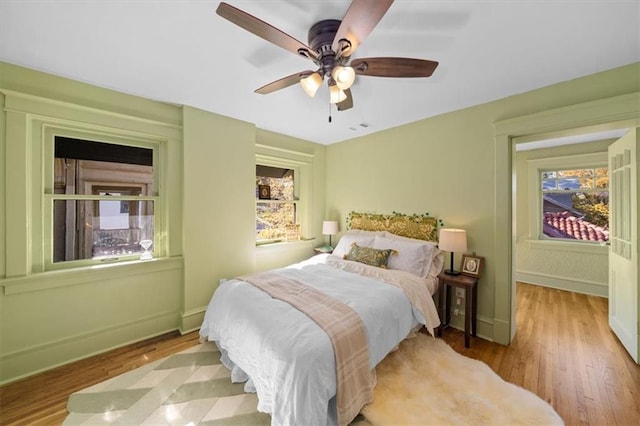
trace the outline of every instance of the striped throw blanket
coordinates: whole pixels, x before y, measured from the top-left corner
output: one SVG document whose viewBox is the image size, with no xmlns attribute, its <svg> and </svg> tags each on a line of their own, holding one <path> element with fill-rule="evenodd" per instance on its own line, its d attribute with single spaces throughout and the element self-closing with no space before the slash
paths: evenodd
<svg viewBox="0 0 640 426">
<path fill-rule="evenodd" d="M 327 333 L 334 347 L 337 385 L 337 416 L 339 425 L 347 425 L 356 417 L 364 405 L 373 401 L 374 376 L 369 368 L 370 358 L 365 327 L 357 313 L 351 308 L 340 301 L 296 280 L 285 277 L 274 272 L 268 271 L 240 277 L 243 281 L 247 282 L 264 291 L 272 297 L 288 303 L 308 316 L 314 321 Z"/>
</svg>

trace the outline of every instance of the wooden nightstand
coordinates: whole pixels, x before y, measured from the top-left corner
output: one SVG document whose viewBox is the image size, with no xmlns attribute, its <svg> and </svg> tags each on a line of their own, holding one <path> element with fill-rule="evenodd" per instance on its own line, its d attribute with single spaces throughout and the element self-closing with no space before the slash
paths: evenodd
<svg viewBox="0 0 640 426">
<path fill-rule="evenodd" d="M 441 320 L 441 324 L 438 328 L 438 335 L 441 336 L 443 328 L 450 323 L 451 290 L 447 287 L 456 288 L 464 288 L 465 292 L 465 347 L 469 348 L 470 342 L 470 334 L 476 337 L 477 303 L 477 278 L 464 275 L 450 275 L 442 272 L 438 275 L 439 283 L 439 294 L 438 299 L 439 309 L 438 309 Z"/>
</svg>

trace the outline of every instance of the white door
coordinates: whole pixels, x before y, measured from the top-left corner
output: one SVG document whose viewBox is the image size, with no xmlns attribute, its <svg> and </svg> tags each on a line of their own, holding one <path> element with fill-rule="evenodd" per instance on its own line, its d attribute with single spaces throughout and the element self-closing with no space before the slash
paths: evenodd
<svg viewBox="0 0 640 426">
<path fill-rule="evenodd" d="M 609 289 L 609 325 L 637 364 L 640 351 L 639 343 L 638 314 L 640 303 L 640 293 L 638 289 L 639 253 L 638 205 L 640 201 L 638 177 L 638 170 L 640 163 L 639 141 L 640 137 L 637 127 L 609 146 L 610 212 Z"/>
</svg>

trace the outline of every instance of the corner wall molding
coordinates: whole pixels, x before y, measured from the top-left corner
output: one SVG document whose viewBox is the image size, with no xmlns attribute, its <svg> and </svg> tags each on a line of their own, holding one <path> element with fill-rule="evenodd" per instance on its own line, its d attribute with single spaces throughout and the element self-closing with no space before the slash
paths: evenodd
<svg viewBox="0 0 640 426">
<path fill-rule="evenodd" d="M 25 109 L 22 102 L 14 102 L 19 98 L 31 104 L 35 102 L 47 104 L 97 114 L 109 116 L 124 120 L 137 122 L 175 129 L 181 131 L 183 127 L 182 124 L 177 124 L 136 116 L 129 115 L 98 108 L 53 99 L 6 89 L 0 87 L 0 92 L 7 96 L 6 100 L 5 111 L 11 111 L 32 114 L 34 109 Z"/>
<path fill-rule="evenodd" d="M 186 334 L 200 329 L 200 327 L 202 324 L 207 306 L 203 306 L 187 311 L 181 314 L 179 330 L 181 334 Z"/>
</svg>

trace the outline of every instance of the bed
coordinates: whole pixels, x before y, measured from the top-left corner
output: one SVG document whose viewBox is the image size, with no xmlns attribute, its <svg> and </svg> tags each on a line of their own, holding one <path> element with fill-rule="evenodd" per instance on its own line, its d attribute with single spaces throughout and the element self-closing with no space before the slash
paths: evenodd
<svg viewBox="0 0 640 426">
<path fill-rule="evenodd" d="M 442 270 L 443 256 L 436 244 L 438 221 L 427 215 L 377 215 L 352 212 L 347 219 L 348 230 L 341 238 L 332 254 L 320 254 L 300 263 L 271 271 L 249 275 L 221 282 L 208 305 L 200 331 L 201 339 L 215 342 L 220 350 L 222 363 L 230 370 L 232 382 L 244 382 L 245 391 L 258 393 L 258 411 L 270 413 L 273 425 L 310 425 L 347 424 L 356 416 L 364 404 L 372 401 L 372 390 L 375 383 L 375 366 L 404 339 L 423 326 L 431 335 L 440 322 L 432 296 L 437 290 L 437 274 Z M 312 308 L 298 306 L 303 298 L 311 299 Z M 317 310 L 325 312 L 324 319 L 317 317 Z M 282 291 L 292 299 L 281 299 Z M 333 326 L 338 331 L 326 331 Z"/>
</svg>

